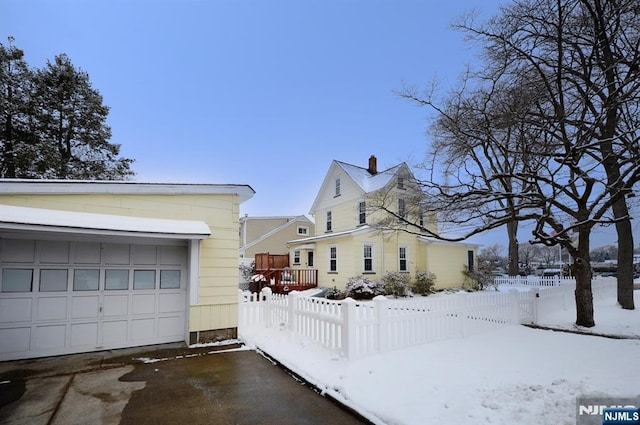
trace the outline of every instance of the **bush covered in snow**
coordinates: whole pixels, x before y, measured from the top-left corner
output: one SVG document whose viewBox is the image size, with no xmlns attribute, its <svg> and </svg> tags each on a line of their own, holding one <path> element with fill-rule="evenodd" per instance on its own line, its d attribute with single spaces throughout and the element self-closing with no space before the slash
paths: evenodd
<svg viewBox="0 0 640 425">
<path fill-rule="evenodd" d="M 433 273 L 424 271 L 426 272 L 417 272 L 415 279 L 411 282 L 410 287 L 413 294 L 420 295 L 427 295 L 433 292 L 434 287 L 436 279 L 436 275 Z"/>
<path fill-rule="evenodd" d="M 357 277 L 353 277 L 348 280 L 345 291 L 347 297 L 350 297 L 354 299 L 371 299 L 376 296 L 384 294 L 384 289 L 382 284 L 378 281 L 371 280 L 363 276 L 359 276 Z"/>
<path fill-rule="evenodd" d="M 408 273 L 394 272 L 387 272 L 382 276 L 381 281 L 384 291 L 386 295 L 391 295 L 397 297 L 407 296 L 408 292 L 410 280 L 410 276 Z"/>
<path fill-rule="evenodd" d="M 334 285 L 334 287 L 327 290 L 324 295 L 326 299 L 337 300 L 344 298 L 344 294 L 343 292 L 339 290 Z"/>
</svg>

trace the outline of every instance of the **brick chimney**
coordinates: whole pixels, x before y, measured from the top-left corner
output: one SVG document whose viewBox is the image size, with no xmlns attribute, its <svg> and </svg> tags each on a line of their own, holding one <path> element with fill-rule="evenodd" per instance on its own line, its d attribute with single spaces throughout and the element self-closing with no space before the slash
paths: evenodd
<svg viewBox="0 0 640 425">
<path fill-rule="evenodd" d="M 369 161 L 368 172 L 373 175 L 375 175 L 378 173 L 377 166 L 377 158 L 373 155 L 371 155 L 369 159 Z"/>
</svg>

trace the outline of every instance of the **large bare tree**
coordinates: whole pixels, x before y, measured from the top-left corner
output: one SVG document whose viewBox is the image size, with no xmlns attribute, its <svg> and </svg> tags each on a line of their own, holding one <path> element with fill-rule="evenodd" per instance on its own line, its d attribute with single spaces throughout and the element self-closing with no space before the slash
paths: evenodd
<svg viewBox="0 0 640 425">
<path fill-rule="evenodd" d="M 438 238 L 460 240 L 516 220 L 533 222 L 532 242 L 552 246 L 561 245 L 571 255 L 576 283 L 576 324 L 588 327 L 595 326 L 591 285 L 590 237 L 595 226 L 616 224 L 620 245 L 631 242 L 631 232 L 619 233 L 629 219 L 625 198 L 640 178 L 640 153 L 638 148 L 639 42 L 638 0 L 522 0 L 503 7 L 495 18 L 479 25 L 471 18 L 464 19 L 456 25 L 484 47 L 483 63 L 466 83 L 462 98 L 472 106 L 479 92 L 482 102 L 474 109 L 491 118 L 475 128 L 473 143 L 457 166 L 445 170 L 445 179 L 422 181 L 425 191 L 432 198 L 423 201 L 460 232 L 456 237 L 444 235 L 441 229 L 430 234 Z M 507 143 L 504 118 L 485 113 L 490 102 L 500 103 L 509 89 L 530 88 L 522 91 L 524 105 L 518 118 L 522 135 L 515 144 Z M 444 138 L 457 138 L 457 132 L 467 123 L 458 119 L 457 109 L 449 107 L 460 103 L 456 96 L 437 109 L 440 119 L 446 122 Z M 521 154 L 528 158 L 517 167 L 480 167 L 507 158 L 520 158 Z M 633 308 L 633 294 L 619 289 L 619 302 L 626 308 Z M 434 104 L 429 92 L 423 99 L 428 106 Z M 619 281 L 619 287 L 627 285 L 626 281 Z"/>
</svg>

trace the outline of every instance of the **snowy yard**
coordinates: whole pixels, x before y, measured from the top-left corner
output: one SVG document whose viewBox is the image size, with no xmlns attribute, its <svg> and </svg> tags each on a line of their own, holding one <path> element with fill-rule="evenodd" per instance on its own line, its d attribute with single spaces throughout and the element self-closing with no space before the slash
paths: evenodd
<svg viewBox="0 0 640 425">
<path fill-rule="evenodd" d="M 265 352 L 326 393 L 356 410 L 376 424 L 524 424 L 576 424 L 576 396 L 637 397 L 640 392 L 640 291 L 635 292 L 636 311 L 621 310 L 612 299 L 595 303 L 595 333 L 632 336 L 637 339 L 616 339 L 537 329 L 515 325 L 500 327 L 493 331 L 457 339 L 452 339 L 349 361 L 309 342 L 300 340 L 278 327 L 254 327 L 242 330 L 245 343 Z M 549 317 L 539 324 L 574 330 L 575 307 Z"/>
</svg>

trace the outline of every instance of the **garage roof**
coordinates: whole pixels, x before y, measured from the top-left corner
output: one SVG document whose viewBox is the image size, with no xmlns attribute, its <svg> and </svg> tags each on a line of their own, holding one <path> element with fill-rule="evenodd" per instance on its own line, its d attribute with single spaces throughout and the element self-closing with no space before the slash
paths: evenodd
<svg viewBox="0 0 640 425">
<path fill-rule="evenodd" d="M 180 220 L 149 218 L 88 213 L 0 205 L 0 230 L 32 230 L 50 232 L 104 235 L 124 235 L 178 239 L 205 239 L 211 235 L 211 231 L 205 222 L 192 220 Z"/>
</svg>

